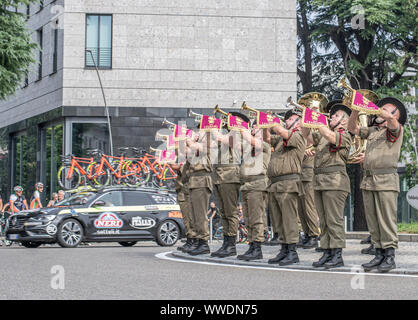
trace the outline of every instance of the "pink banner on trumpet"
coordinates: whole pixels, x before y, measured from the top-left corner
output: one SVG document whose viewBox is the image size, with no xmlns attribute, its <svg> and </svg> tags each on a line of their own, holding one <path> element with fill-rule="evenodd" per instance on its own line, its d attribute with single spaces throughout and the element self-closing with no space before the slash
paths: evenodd
<svg viewBox="0 0 418 320">
<path fill-rule="evenodd" d="M 161 150 L 159 153 L 158 157 L 158 161 L 161 163 L 175 163 L 177 158 L 176 153 L 175 151 L 165 150 Z"/>
<path fill-rule="evenodd" d="M 355 91 L 353 95 L 352 103 L 351 108 L 358 111 L 362 111 L 366 113 L 367 114 L 379 114 L 380 112 L 380 108 L 372 102 L 363 96 L 360 92 L 356 91 Z"/>
<path fill-rule="evenodd" d="M 248 130 L 249 128 L 249 124 L 241 119 L 241 118 L 236 116 L 230 115 L 228 115 L 228 120 L 227 118 L 228 123 L 227 123 L 229 131 L 230 130 L 240 130 L 244 129 Z"/>
<path fill-rule="evenodd" d="M 281 123 L 280 119 L 270 114 L 264 112 L 258 111 L 257 114 L 257 127 L 262 128 L 269 128 L 273 127 L 276 123 L 279 124 Z"/>
<path fill-rule="evenodd" d="M 217 130 L 221 129 L 222 125 L 222 119 L 219 119 L 213 116 L 204 115 L 201 117 L 200 126 L 200 130 L 204 130 L 207 131 L 216 129 Z"/>
<path fill-rule="evenodd" d="M 302 116 L 302 125 L 303 127 L 316 128 L 323 126 L 328 126 L 328 120 L 326 116 L 309 108 L 305 107 Z"/>
<path fill-rule="evenodd" d="M 192 138 L 193 134 L 193 131 L 184 126 L 175 125 L 174 130 L 174 139 L 177 140 L 182 140 L 188 138 Z"/>
</svg>

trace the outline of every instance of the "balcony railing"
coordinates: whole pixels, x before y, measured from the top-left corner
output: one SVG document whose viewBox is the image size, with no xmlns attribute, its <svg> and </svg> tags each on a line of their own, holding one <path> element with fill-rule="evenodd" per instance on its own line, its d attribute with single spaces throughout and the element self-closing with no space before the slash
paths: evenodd
<svg viewBox="0 0 418 320">
<path fill-rule="evenodd" d="M 91 51 L 95 62 L 99 68 L 111 68 L 112 66 L 112 48 L 99 47 L 88 47 L 86 48 L 85 57 L 85 63 L 86 67 L 94 67 L 94 63 L 90 53 L 87 51 L 89 50 Z"/>
</svg>

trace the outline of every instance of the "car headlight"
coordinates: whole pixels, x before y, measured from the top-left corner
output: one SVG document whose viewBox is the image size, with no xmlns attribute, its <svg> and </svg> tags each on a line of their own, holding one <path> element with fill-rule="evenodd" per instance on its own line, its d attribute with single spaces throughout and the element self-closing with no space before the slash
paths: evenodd
<svg viewBox="0 0 418 320">
<path fill-rule="evenodd" d="M 41 217 L 41 220 L 45 222 L 48 222 L 54 220 L 56 217 L 56 215 L 45 215 Z"/>
</svg>

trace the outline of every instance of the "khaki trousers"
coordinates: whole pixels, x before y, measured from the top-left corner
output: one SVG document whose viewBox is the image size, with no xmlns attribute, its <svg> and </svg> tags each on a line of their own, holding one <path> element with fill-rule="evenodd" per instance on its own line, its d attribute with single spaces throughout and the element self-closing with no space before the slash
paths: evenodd
<svg viewBox="0 0 418 320">
<path fill-rule="evenodd" d="M 269 195 L 270 211 L 271 217 L 274 222 L 273 227 L 275 232 L 279 234 L 281 242 L 287 244 L 295 244 L 299 241 L 298 220 L 298 204 L 299 200 L 298 193 L 288 193 L 270 192 Z"/>
<path fill-rule="evenodd" d="M 324 249 L 345 248 L 346 244 L 345 239 L 344 216 L 344 210 L 346 199 L 349 193 L 345 191 L 321 190 L 315 190 L 314 193 L 317 210 L 319 214 L 321 231 L 320 246 Z"/>
<path fill-rule="evenodd" d="M 318 214 L 315 206 L 313 185 L 311 181 L 303 181 L 304 196 L 299 197 L 300 201 L 299 206 L 299 211 L 298 211 L 301 223 L 302 229 L 305 235 L 312 237 L 319 237 L 319 228 L 318 224 L 319 220 Z"/>
<path fill-rule="evenodd" d="M 195 232 L 194 238 L 209 241 L 209 230 L 207 214 L 209 204 L 209 200 L 211 195 L 210 189 L 206 187 L 196 188 L 190 189 L 191 216 L 191 227 Z"/>
<path fill-rule="evenodd" d="M 398 192 L 392 191 L 372 191 L 362 190 L 366 219 L 368 228 L 371 235 L 371 243 L 377 248 L 387 249 L 388 248 L 398 248 L 397 221 L 397 208 Z"/>
<path fill-rule="evenodd" d="M 256 242 L 264 242 L 264 232 L 265 224 L 264 220 L 265 214 L 265 206 L 267 195 L 265 191 L 259 191 L 243 190 L 241 195 L 242 197 L 242 204 L 244 220 L 247 230 L 248 230 L 247 239 L 250 243 L 255 241 Z"/>
<path fill-rule="evenodd" d="M 182 194 L 178 193 L 178 204 L 179 204 L 183 219 L 183 221 L 186 231 L 186 237 L 189 238 L 195 238 L 196 234 L 192 227 L 191 206 L 190 199 L 190 195 L 191 194 L 182 192 Z"/>
<path fill-rule="evenodd" d="M 239 218 L 238 217 L 238 204 L 240 185 L 239 183 L 227 183 L 225 184 L 219 184 L 215 185 L 215 194 L 218 200 L 220 214 L 222 222 L 223 231 L 223 235 L 226 236 L 236 237 L 237 235 Z"/>
</svg>

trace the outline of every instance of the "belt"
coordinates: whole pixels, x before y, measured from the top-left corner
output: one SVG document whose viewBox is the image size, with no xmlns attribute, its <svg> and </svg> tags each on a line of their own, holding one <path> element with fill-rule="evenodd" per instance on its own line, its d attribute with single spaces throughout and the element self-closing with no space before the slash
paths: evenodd
<svg viewBox="0 0 418 320">
<path fill-rule="evenodd" d="M 266 178 L 266 176 L 264 175 L 255 175 L 253 176 L 243 176 L 240 178 L 240 182 L 242 183 L 255 181 L 257 180 L 261 180 Z"/>
<path fill-rule="evenodd" d="M 346 172 L 346 167 L 344 166 L 329 166 L 331 167 L 319 168 L 315 168 L 314 171 L 315 174 L 331 173 L 334 172 Z"/>
<path fill-rule="evenodd" d="M 284 175 L 273 177 L 268 178 L 270 179 L 271 183 L 275 183 L 280 181 L 291 180 L 295 180 L 300 181 L 300 174 L 286 174 L 288 175 Z"/>
<path fill-rule="evenodd" d="M 234 167 L 238 166 L 238 164 L 217 164 L 216 167 Z"/>
<path fill-rule="evenodd" d="M 397 173 L 397 169 L 395 168 L 383 168 L 381 169 L 377 169 L 369 170 L 367 169 L 363 170 L 363 174 L 366 176 L 371 176 L 375 175 L 388 174 Z"/>
<path fill-rule="evenodd" d="M 197 172 L 192 172 L 188 174 L 191 176 L 209 176 L 212 174 L 206 171 L 199 171 Z"/>
</svg>

